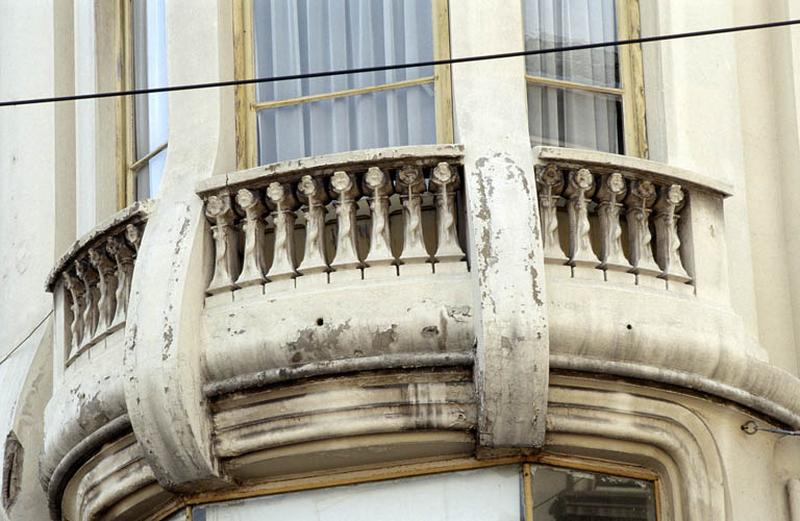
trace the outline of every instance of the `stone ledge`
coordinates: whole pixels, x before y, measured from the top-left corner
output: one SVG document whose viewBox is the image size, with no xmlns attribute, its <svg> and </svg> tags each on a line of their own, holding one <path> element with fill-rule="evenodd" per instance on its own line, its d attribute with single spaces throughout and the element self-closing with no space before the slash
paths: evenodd
<svg viewBox="0 0 800 521">
<path fill-rule="evenodd" d="M 196 186 L 197 194 L 203 194 L 227 187 L 234 189 L 246 186 L 252 188 L 263 186 L 279 177 L 298 177 L 311 171 L 332 171 L 343 166 L 351 168 L 361 165 L 370 166 L 376 163 L 404 165 L 414 160 L 423 160 L 429 163 L 441 160 L 460 161 L 463 156 L 463 145 L 442 144 L 444 145 L 422 145 L 358 150 L 284 161 L 222 175 L 217 175 L 201 180 Z"/>
<path fill-rule="evenodd" d="M 733 195 L 733 187 L 728 183 L 697 173 L 662 163 L 633 157 L 590 150 L 557 147 L 542 146 L 533 148 L 534 160 L 541 163 L 554 162 L 565 164 L 574 164 L 576 168 L 595 168 L 598 172 L 603 170 L 614 171 L 618 170 L 630 172 L 647 179 L 664 183 L 677 181 L 688 188 L 710 192 L 727 197 Z"/>
<path fill-rule="evenodd" d="M 121 229 L 128 224 L 135 224 L 147 219 L 156 204 L 153 200 L 136 201 L 131 205 L 113 214 L 75 241 L 72 245 L 57 261 L 46 279 L 45 290 L 51 293 L 56 282 L 69 263 L 74 260 L 96 242 L 106 236 Z"/>
</svg>

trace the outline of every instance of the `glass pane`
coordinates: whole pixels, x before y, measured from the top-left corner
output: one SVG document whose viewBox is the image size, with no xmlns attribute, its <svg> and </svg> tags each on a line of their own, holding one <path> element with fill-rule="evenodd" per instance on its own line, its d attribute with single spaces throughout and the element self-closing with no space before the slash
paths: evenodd
<svg viewBox="0 0 800 521">
<path fill-rule="evenodd" d="M 528 85 L 528 105 L 530 138 L 532 146 L 545 145 L 592 149 L 619 154 L 624 153 L 623 142 L 622 104 L 620 96 L 592 93 L 575 90 Z"/>
<path fill-rule="evenodd" d="M 133 0 L 132 10 L 133 14 L 134 82 L 136 89 L 167 86 L 166 57 L 165 0 Z M 166 93 L 136 96 L 134 108 L 135 116 L 135 160 L 140 159 L 168 141 L 168 97 Z M 137 173 L 137 198 L 155 197 L 159 187 L 165 152 L 150 160 L 149 177 L 146 169 Z M 148 188 L 143 191 L 142 187 Z"/>
<path fill-rule="evenodd" d="M 432 83 L 420 86 L 410 87 L 259 111 L 258 116 L 259 148 L 259 160 L 260 164 L 314 155 L 359 149 L 432 143 L 436 143 L 434 95 Z"/>
<path fill-rule="evenodd" d="M 532 50 L 616 40 L 615 0 L 525 0 L 524 9 L 526 50 Z M 617 48 L 611 47 L 603 48 L 547 54 L 526 57 L 526 74 L 571 81 L 586 84 L 620 88 L 619 60 Z"/>
<path fill-rule="evenodd" d="M 274 76 L 433 60 L 432 6 L 430 0 L 399 1 L 395 0 L 261 0 L 254 3 L 254 23 L 256 74 L 260 77 Z M 433 75 L 432 67 L 340 76 L 257 84 L 257 101 L 269 101 L 375 85 Z"/>
<path fill-rule="evenodd" d="M 468 521 L 516 521 L 520 520 L 519 478 L 520 470 L 518 465 L 403 479 L 293 493 L 193 508 L 194 515 L 200 515 L 199 508 L 203 508 L 203 521 L 260 521 L 265 519 L 311 521 L 441 521 L 449 520 Z"/>
<path fill-rule="evenodd" d="M 533 466 L 534 517 L 536 521 L 656 521 L 654 486 L 652 482 L 608 475 L 567 469 L 560 469 L 544 466 Z"/>
<path fill-rule="evenodd" d="M 166 148 L 154 156 L 144 165 L 140 169 L 136 174 L 136 182 L 137 200 L 141 200 L 157 196 L 160 185 L 165 163 L 166 155 Z"/>
</svg>

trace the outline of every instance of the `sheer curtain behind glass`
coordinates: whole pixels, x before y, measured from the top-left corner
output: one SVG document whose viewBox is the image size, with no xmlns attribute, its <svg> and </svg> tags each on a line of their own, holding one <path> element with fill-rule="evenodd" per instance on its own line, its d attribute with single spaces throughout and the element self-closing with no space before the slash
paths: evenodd
<svg viewBox="0 0 800 521">
<path fill-rule="evenodd" d="M 165 146 L 168 138 L 168 102 L 167 93 L 137 95 L 134 108 L 135 141 L 134 174 L 136 181 L 136 199 L 145 199 L 157 195 L 161 180 L 166 154 Z M 134 84 L 137 89 L 167 86 L 166 56 L 165 0 L 132 0 L 133 27 Z M 160 148 L 163 149 L 145 161 L 141 161 Z"/>
<path fill-rule="evenodd" d="M 257 88 L 257 102 L 261 103 L 343 91 L 429 77 L 431 82 L 381 91 L 292 104 L 258 111 L 259 162 L 263 163 L 320 154 L 357 149 L 436 142 L 435 123 L 433 68 L 422 68 L 261 84 Z M 433 60 L 432 0 L 257 0 L 254 4 L 254 25 L 256 73 L 260 77 L 429 60 Z"/>
<path fill-rule="evenodd" d="M 620 89 L 619 56 L 615 47 L 528 56 L 526 60 L 526 72 L 528 76 L 528 104 L 531 145 L 539 144 L 593 149 L 623 154 L 622 113 L 622 96 L 613 91 Z M 613 40 L 617 34 L 614 0 L 525 0 L 524 8 L 526 49 L 531 50 Z M 555 82 L 546 85 L 546 79 L 561 80 L 580 85 L 560 86 Z M 594 92 L 579 86 L 602 87 L 608 92 Z M 537 82 L 537 77 L 545 80 Z"/>
</svg>

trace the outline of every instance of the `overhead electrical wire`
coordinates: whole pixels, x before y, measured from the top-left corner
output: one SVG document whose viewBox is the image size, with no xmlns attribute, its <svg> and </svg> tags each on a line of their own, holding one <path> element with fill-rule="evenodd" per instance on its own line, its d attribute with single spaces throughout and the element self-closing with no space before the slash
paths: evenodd
<svg viewBox="0 0 800 521">
<path fill-rule="evenodd" d="M 781 21 L 670 34 L 636 38 L 565 46 L 541 49 L 502 53 L 397 64 L 304 73 L 288 75 L 170 86 L 95 93 L 0 101 L 0 107 L 18 106 L 69 101 L 73 101 L 148 94 L 235 86 L 355 74 L 445 65 L 539 55 L 627 45 L 648 43 L 755 30 L 792 26 L 800 24 L 800 19 Z"/>
</svg>

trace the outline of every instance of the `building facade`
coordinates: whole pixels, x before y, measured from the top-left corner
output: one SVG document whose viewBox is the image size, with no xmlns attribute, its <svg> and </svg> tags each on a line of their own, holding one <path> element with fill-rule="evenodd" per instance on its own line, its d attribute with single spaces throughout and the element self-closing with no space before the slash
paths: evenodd
<svg viewBox="0 0 800 521">
<path fill-rule="evenodd" d="M 5 298 L 0 299 L 0 520 L 480 519 L 485 520 L 800 520 L 800 439 L 789 432 L 800 430 L 800 231 L 795 204 L 800 203 L 800 32 L 785 28 L 645 44 L 145 95 L 0 107 L 0 282 Z M 308 73 L 539 49 L 798 18 L 800 7 L 794 0 L 339 0 L 0 0 L 0 100 L 9 100 Z"/>
</svg>

